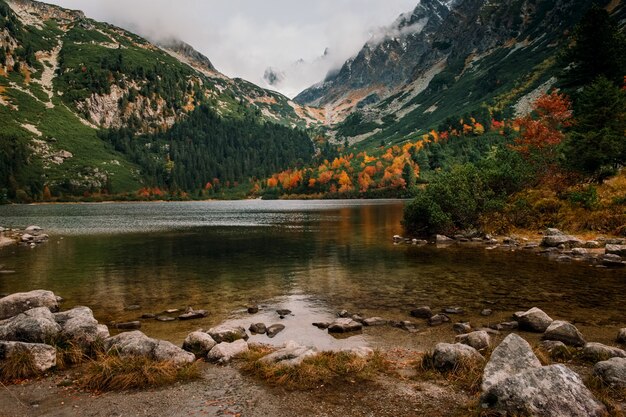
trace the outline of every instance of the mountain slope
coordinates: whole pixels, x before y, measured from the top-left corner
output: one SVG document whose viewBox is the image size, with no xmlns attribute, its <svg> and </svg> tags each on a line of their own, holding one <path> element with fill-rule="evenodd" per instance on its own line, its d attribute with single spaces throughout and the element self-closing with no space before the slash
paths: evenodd
<svg viewBox="0 0 626 417">
<path fill-rule="evenodd" d="M 422 0 L 411 14 L 401 16 L 388 30 L 383 40 L 374 43 L 370 42 L 336 74 L 329 76 L 324 82 L 301 93 L 295 100 L 302 104 L 311 104 L 323 107 L 330 122 L 337 125 L 337 138 L 349 138 L 352 143 L 365 140 L 365 144 L 396 143 L 414 139 L 451 117 L 460 118 L 463 114 L 475 116 L 487 121 L 527 110 L 532 99 L 553 85 L 559 72 L 558 55 L 572 30 L 593 1 L 586 0 L 506 0 L 497 2 L 482 0 Z"/>
<path fill-rule="evenodd" d="M 292 102 L 280 94 L 262 89 L 243 80 L 229 78 L 218 72 L 208 59 L 181 41 L 173 41 L 157 46 L 138 36 L 114 26 L 86 18 L 83 13 L 28 0 L 0 0 L 0 137 L 5 148 L 13 147 L 29 154 L 27 166 L 14 169 L 38 171 L 40 165 L 43 173 L 38 186 L 21 184 L 16 173 L 1 179 L 0 189 L 5 188 L 14 196 L 18 190 L 39 199 L 45 185 L 54 195 L 63 193 L 76 194 L 104 191 L 115 193 L 130 192 L 148 184 L 144 167 L 139 165 L 133 156 L 119 151 L 98 136 L 102 129 L 124 129 L 135 134 L 160 134 L 183 122 L 201 106 L 208 107 L 223 120 L 237 123 L 278 124 L 293 128 L 302 128 L 319 123 L 316 112 Z M 220 176 L 220 172 L 205 172 L 206 179 Z M 13 168 L 2 167 L 4 171 L 11 173 Z"/>
</svg>

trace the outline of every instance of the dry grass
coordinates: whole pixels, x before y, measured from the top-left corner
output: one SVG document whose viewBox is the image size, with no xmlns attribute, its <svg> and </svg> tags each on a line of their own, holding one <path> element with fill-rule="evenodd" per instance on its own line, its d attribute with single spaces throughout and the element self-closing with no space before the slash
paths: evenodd
<svg viewBox="0 0 626 417">
<path fill-rule="evenodd" d="M 618 403 L 624 404 L 626 401 L 626 388 L 613 387 L 605 383 L 599 378 L 595 376 L 590 376 L 585 380 L 585 384 L 598 400 L 602 402 L 607 408 L 610 417 L 625 417 L 626 415 Z"/>
<path fill-rule="evenodd" d="M 322 352 L 316 356 L 305 359 L 301 365 L 290 367 L 284 365 L 263 363 L 258 360 L 272 351 L 269 347 L 261 346 L 253 346 L 249 352 L 241 357 L 242 364 L 240 368 L 242 372 L 251 375 L 272 386 L 281 386 L 291 390 L 297 390 L 310 389 L 325 385 L 353 383 L 373 380 L 378 374 L 388 372 L 390 368 L 390 364 L 383 354 L 377 351 L 369 357 L 361 358 L 353 354 L 344 352 Z"/>
<path fill-rule="evenodd" d="M 159 387 L 182 381 L 190 381 L 200 377 L 200 371 L 197 363 L 181 366 L 169 361 L 157 361 L 138 356 L 134 357 L 122 357 L 115 355 L 102 355 L 87 365 L 79 382 L 79 386 L 86 389 L 100 392 L 107 391 L 121 391 L 126 390 Z"/>
<path fill-rule="evenodd" d="M 478 363 L 474 361 L 461 361 L 455 367 L 445 370 L 439 370 L 434 365 L 433 352 L 426 352 L 414 363 L 418 374 L 416 378 L 420 379 L 433 380 L 442 378 L 448 382 L 466 391 L 471 394 L 476 394 L 480 393 L 483 374 L 485 363 Z M 487 361 L 490 352 L 486 352 Z"/>
<path fill-rule="evenodd" d="M 7 358 L 2 361 L 2 365 L 0 368 L 0 380 L 4 383 L 12 383 L 19 380 L 35 376 L 41 373 L 39 371 L 36 367 L 34 360 L 30 352 L 24 348 L 15 348 Z"/>
</svg>

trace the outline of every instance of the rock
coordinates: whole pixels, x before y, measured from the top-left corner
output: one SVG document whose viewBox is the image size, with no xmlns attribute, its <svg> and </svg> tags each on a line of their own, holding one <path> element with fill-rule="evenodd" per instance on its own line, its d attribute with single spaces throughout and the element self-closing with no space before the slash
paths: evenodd
<svg viewBox="0 0 626 417">
<path fill-rule="evenodd" d="M 225 325 L 223 325 L 210 329 L 206 332 L 218 343 L 229 342 L 233 342 L 240 339 L 248 340 L 249 337 L 243 327 L 237 327 Z"/>
<path fill-rule="evenodd" d="M 609 254 L 616 255 L 622 257 L 626 256 L 626 245 L 607 244 L 605 247 L 605 254 Z"/>
<path fill-rule="evenodd" d="M 443 309 L 443 313 L 448 314 L 457 314 L 459 315 L 464 314 L 464 309 L 460 307 L 448 307 Z"/>
<path fill-rule="evenodd" d="M 561 245 L 571 248 L 583 246 L 583 241 L 573 236 L 563 234 L 561 235 L 554 235 L 544 236 L 541 243 L 541 246 L 546 247 L 558 247 Z"/>
<path fill-rule="evenodd" d="M 434 314 L 430 308 L 430 307 L 426 306 L 422 306 L 415 309 L 410 312 L 410 314 L 412 317 L 424 319 L 430 319 Z"/>
<path fill-rule="evenodd" d="M 470 346 L 479 351 L 489 348 L 491 344 L 491 339 L 488 333 L 484 331 L 477 331 L 466 334 L 456 336 L 455 340 L 457 343 L 461 343 Z"/>
<path fill-rule="evenodd" d="M 94 318 L 92 310 L 87 307 L 76 307 L 70 310 L 54 314 L 54 319 L 61 327 L 61 334 L 77 343 L 84 348 L 91 346 L 96 342 L 103 340 L 109 337 L 109 332 L 107 326 L 103 325 L 99 325 L 98 321 Z"/>
<path fill-rule="evenodd" d="M 330 325 L 330 323 L 328 322 L 316 322 L 311 324 L 314 324 L 312 325 L 318 328 L 323 330 L 327 329 Z"/>
<path fill-rule="evenodd" d="M 602 247 L 602 245 L 600 242 L 596 241 L 588 241 L 584 243 L 584 248 L 589 249 L 597 249 Z"/>
<path fill-rule="evenodd" d="M 543 336 L 543 340 L 557 340 L 571 346 L 580 347 L 584 346 L 586 342 L 583 336 L 573 324 L 563 321 L 553 321 L 546 330 Z"/>
<path fill-rule="evenodd" d="M 263 323 L 258 323 L 254 324 L 251 324 L 249 328 L 250 332 L 254 334 L 264 334 L 267 332 L 267 328 L 265 324 Z"/>
<path fill-rule="evenodd" d="M 433 363 L 435 367 L 440 370 L 447 370 L 454 369 L 460 366 L 469 366 L 482 363 L 484 361 L 484 357 L 475 349 L 465 344 L 456 344 L 440 343 L 436 345 L 433 354 Z"/>
<path fill-rule="evenodd" d="M 270 326 L 267 329 L 266 333 L 269 338 L 273 338 L 279 333 L 285 329 L 285 326 L 281 324 L 274 324 Z"/>
<path fill-rule="evenodd" d="M 372 348 L 361 346 L 362 347 L 344 348 L 341 351 L 360 358 L 365 359 L 374 354 L 374 350 Z"/>
<path fill-rule="evenodd" d="M 404 238 L 402 236 L 398 235 L 394 235 L 393 237 L 393 241 L 397 243 L 398 242 L 400 242 L 404 240 Z"/>
<path fill-rule="evenodd" d="M 44 343 L 49 340 L 54 339 L 61 331 L 61 326 L 56 322 L 52 312 L 46 307 L 38 307 L 27 311 L 7 320 L 0 322 L 0 340 L 7 341 L 14 341 L 32 343 Z"/>
<path fill-rule="evenodd" d="M 591 342 L 584 345 L 583 356 L 595 362 L 608 360 L 615 357 L 626 358 L 626 351 L 615 347 L 605 345 L 600 343 Z"/>
<path fill-rule="evenodd" d="M 178 316 L 179 321 L 180 320 L 188 320 L 204 318 L 208 316 L 208 312 L 205 310 L 192 310 L 184 313 Z"/>
<path fill-rule="evenodd" d="M 248 306 L 247 309 L 248 313 L 251 314 L 257 314 L 259 311 L 259 306 L 257 305 L 253 305 L 255 306 Z"/>
<path fill-rule="evenodd" d="M 119 330 L 136 330 L 140 329 L 142 325 L 140 321 L 129 321 L 131 322 L 115 323 L 111 326 Z"/>
<path fill-rule="evenodd" d="M 542 349 L 551 354 L 554 352 L 558 352 L 559 351 L 564 352 L 569 351 L 567 347 L 564 343 L 560 341 L 548 340 L 542 340 L 539 345 Z"/>
<path fill-rule="evenodd" d="M 362 330 L 362 324 L 355 321 L 349 318 L 339 318 L 329 325 L 328 330 L 329 333 L 344 333 L 360 331 Z"/>
<path fill-rule="evenodd" d="M 527 311 L 518 315 L 519 328 L 523 330 L 542 333 L 546 331 L 549 326 L 553 321 L 547 314 L 538 308 L 535 307 Z"/>
<path fill-rule="evenodd" d="M 446 236 L 442 235 L 436 235 L 436 240 L 435 238 L 436 243 L 440 244 L 443 243 L 453 243 L 454 241 L 454 240 Z"/>
<path fill-rule="evenodd" d="M 343 310 L 337 313 L 337 317 L 342 318 L 346 318 L 350 317 L 350 313 L 346 310 Z"/>
<path fill-rule="evenodd" d="M 598 362 L 593 369 L 593 373 L 608 385 L 622 388 L 626 388 L 626 358 L 621 357 L 619 358 L 612 358 L 606 361 Z"/>
<path fill-rule="evenodd" d="M 483 309 L 480 314 L 482 315 L 480 316 L 486 316 L 484 317 L 491 316 L 493 314 L 493 310 L 489 309 Z"/>
<path fill-rule="evenodd" d="M 626 328 L 625 328 L 618 330 L 618 333 L 616 341 L 619 343 L 626 344 Z"/>
<path fill-rule="evenodd" d="M 26 351 L 31 355 L 35 369 L 39 372 L 44 372 L 52 368 L 57 365 L 57 352 L 55 347 L 46 344 L 15 342 L 0 342 L 0 364 L 5 360 L 10 359 L 13 355 L 22 351 Z"/>
<path fill-rule="evenodd" d="M 104 345 L 107 352 L 117 352 L 121 357 L 141 356 L 158 361 L 168 361 L 180 365 L 191 363 L 195 361 L 195 355 L 180 348 L 166 341 L 150 338 L 140 331 L 132 331 L 119 334 L 109 338 L 104 341 Z"/>
<path fill-rule="evenodd" d="M 363 323 L 365 319 L 361 316 L 357 314 L 355 314 L 351 316 L 352 320 L 353 320 L 362 324 L 365 324 Z"/>
<path fill-rule="evenodd" d="M 511 321 L 513 322 L 505 322 L 497 324 L 491 326 L 491 328 L 497 331 L 510 331 L 518 329 L 519 325 L 520 324 L 516 321 Z"/>
<path fill-rule="evenodd" d="M 32 226 L 28 226 L 24 231 L 26 233 L 32 234 L 36 234 L 44 230 L 40 227 L 35 225 L 30 225 Z"/>
<path fill-rule="evenodd" d="M 579 258 L 584 257 L 588 255 L 588 251 L 586 249 L 582 248 L 575 248 L 573 249 L 572 250 L 572 256 Z"/>
<path fill-rule="evenodd" d="M 184 341 L 182 348 L 184 350 L 192 353 L 198 358 L 206 356 L 211 349 L 217 344 L 209 334 L 200 331 L 196 331 L 189 334 Z"/>
<path fill-rule="evenodd" d="M 12 294 L 0 299 L 0 320 L 12 317 L 34 308 L 41 307 L 47 307 L 51 312 L 55 312 L 59 310 L 59 304 L 54 293 L 50 291 L 39 290 L 29 292 Z"/>
<path fill-rule="evenodd" d="M 141 308 L 141 306 L 137 305 L 132 305 L 125 307 L 124 311 L 133 311 L 140 310 Z"/>
<path fill-rule="evenodd" d="M 144 319 L 156 319 L 157 316 L 155 314 L 149 313 L 145 313 L 139 318 Z"/>
<path fill-rule="evenodd" d="M 388 321 L 380 317 L 372 317 L 363 320 L 362 324 L 372 327 L 377 326 L 382 326 L 387 325 Z"/>
<path fill-rule="evenodd" d="M 606 254 L 601 258 L 602 262 L 603 265 L 609 267 L 623 267 L 626 265 L 625 264 L 622 259 L 619 255 L 611 254 Z"/>
<path fill-rule="evenodd" d="M 277 351 L 263 357 L 259 361 L 263 363 L 276 363 L 284 366 L 291 367 L 301 365 L 305 359 L 316 356 L 319 353 L 310 347 L 302 346 L 293 341 L 289 341 L 284 344 L 282 348 Z"/>
<path fill-rule="evenodd" d="M 551 366 L 540 367 L 527 370 L 500 381 L 491 387 L 482 397 L 481 401 L 484 408 L 508 415 L 530 415 L 540 417 L 557 416 L 580 417 L 597 417 L 606 416 L 607 411 L 604 405 L 597 401 L 591 392 L 587 389 L 578 375 L 563 365 L 555 365 Z"/>
<path fill-rule="evenodd" d="M 175 321 L 176 319 L 172 317 L 164 316 L 157 316 L 156 319 L 157 321 L 162 322 L 168 322 Z"/>
<path fill-rule="evenodd" d="M 491 336 L 497 336 L 501 334 L 501 332 L 497 330 L 486 327 L 482 327 L 482 328 L 475 329 L 478 331 L 484 331 Z"/>
<path fill-rule="evenodd" d="M 213 362 L 226 363 L 231 361 L 235 357 L 244 353 L 248 351 L 249 349 L 247 342 L 243 339 L 239 339 L 231 343 L 226 342 L 218 344 L 211 349 L 207 356 L 208 360 Z"/>
<path fill-rule="evenodd" d="M 445 314 L 438 314 L 433 316 L 428 320 L 428 324 L 431 326 L 437 326 L 450 322 L 450 318 Z"/>
<path fill-rule="evenodd" d="M 283 318 L 291 314 L 292 313 L 291 310 L 285 309 L 280 309 L 276 311 L 281 318 Z"/>
<path fill-rule="evenodd" d="M 400 328 L 401 329 L 407 331 L 411 333 L 415 333 L 418 332 L 418 325 L 410 321 L 393 321 L 395 322 L 391 322 L 392 327 Z"/>
<path fill-rule="evenodd" d="M 453 330 L 458 334 L 466 334 L 470 332 L 471 332 L 472 328 L 470 323 L 468 322 L 458 322 L 453 325 Z"/>
<path fill-rule="evenodd" d="M 494 349 L 488 362 L 485 367 L 482 382 L 482 390 L 485 392 L 498 383 L 503 381 L 510 377 L 527 370 L 541 367 L 541 363 L 526 340 L 514 333 L 509 335 Z"/>
<path fill-rule="evenodd" d="M 165 314 L 174 314 L 180 312 L 180 309 L 168 309 L 163 312 Z"/>
</svg>

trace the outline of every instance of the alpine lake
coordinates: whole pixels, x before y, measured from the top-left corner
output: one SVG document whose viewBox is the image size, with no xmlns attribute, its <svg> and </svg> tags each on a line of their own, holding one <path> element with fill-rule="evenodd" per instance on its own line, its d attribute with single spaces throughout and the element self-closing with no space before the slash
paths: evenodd
<svg viewBox="0 0 626 417">
<path fill-rule="evenodd" d="M 485 244 L 445 246 L 393 245 L 392 236 L 402 233 L 401 219 L 405 202 L 396 200 L 351 201 L 272 201 L 250 200 L 218 202 L 166 202 L 0 206 L 0 226 L 22 228 L 35 223 L 51 236 L 49 242 L 34 248 L 13 246 L 0 249 L 0 264 L 15 273 L 0 275 L 0 293 L 6 294 L 47 288 L 64 298 L 63 310 L 82 305 L 92 308 L 97 319 L 104 324 L 137 320 L 145 313 L 162 314 L 166 309 L 207 309 L 208 317 L 196 320 L 163 322 L 143 318 L 141 330 L 148 335 L 180 344 L 189 332 L 227 322 L 248 327 L 251 323 L 284 324 L 287 328 L 271 340 L 264 335 L 252 336 L 251 340 L 278 345 L 290 340 L 328 350 L 365 345 L 376 348 L 428 348 L 438 341 L 454 341 L 451 324 L 431 329 L 423 320 L 410 318 L 410 309 L 428 304 L 436 313 L 449 306 L 461 306 L 466 313 L 451 316 L 452 321 L 468 321 L 477 327 L 509 320 L 513 312 L 539 306 L 553 318 L 572 321 L 589 340 L 611 344 L 619 328 L 626 326 L 626 271 L 596 268 L 580 263 L 560 263 L 520 250 L 485 250 Z M 315 322 L 330 321 L 343 309 L 368 317 L 378 316 L 391 320 L 413 320 L 420 330 L 414 334 L 389 326 L 365 328 L 363 332 L 337 338 L 311 325 Z M 251 303 L 260 305 L 260 312 L 251 316 L 246 309 Z M 276 309 L 290 309 L 292 313 L 281 320 Z M 479 314 L 485 308 L 493 309 L 493 315 L 485 318 Z"/>
</svg>

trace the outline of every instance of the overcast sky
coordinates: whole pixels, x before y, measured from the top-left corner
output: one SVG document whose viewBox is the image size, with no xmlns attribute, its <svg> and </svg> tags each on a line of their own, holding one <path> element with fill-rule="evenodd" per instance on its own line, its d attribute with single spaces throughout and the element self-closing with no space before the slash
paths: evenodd
<svg viewBox="0 0 626 417">
<path fill-rule="evenodd" d="M 64 7 L 83 10 L 88 17 L 115 24 L 150 38 L 176 37 L 185 41 L 207 56 L 220 71 L 231 77 L 241 77 L 265 87 L 270 87 L 264 79 L 265 70 L 271 66 L 284 79 L 271 87 L 291 97 L 317 82 L 321 81 L 329 70 L 339 67 L 347 59 L 356 54 L 373 33 L 390 24 L 402 13 L 412 10 L 419 0 L 316 0 L 310 1 L 286 0 L 45 0 Z M 330 52 L 322 59 L 326 47 Z"/>
</svg>

